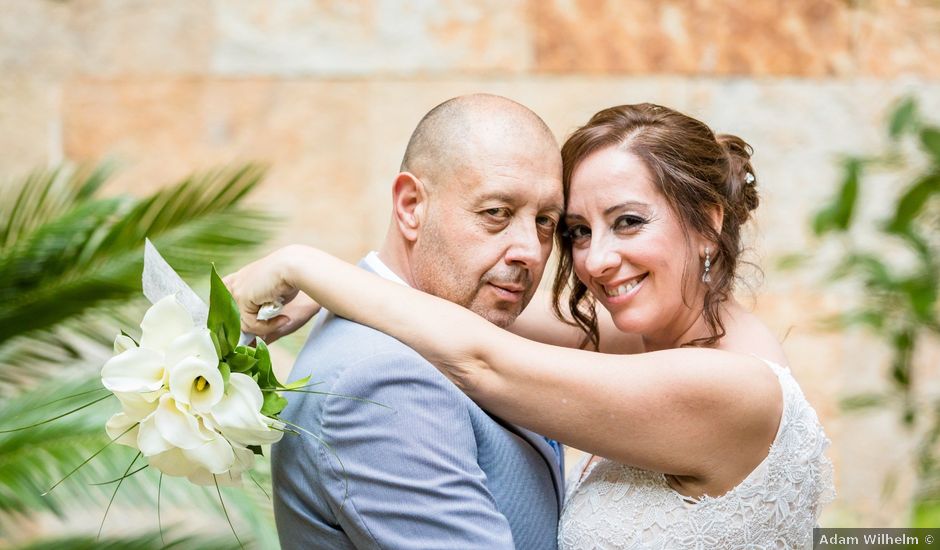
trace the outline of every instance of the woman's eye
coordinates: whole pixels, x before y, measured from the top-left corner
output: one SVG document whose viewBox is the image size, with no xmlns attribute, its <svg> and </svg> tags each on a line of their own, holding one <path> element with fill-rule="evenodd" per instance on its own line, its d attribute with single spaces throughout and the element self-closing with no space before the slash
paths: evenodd
<svg viewBox="0 0 940 550">
<path fill-rule="evenodd" d="M 573 226 L 570 226 L 566 231 L 568 237 L 574 242 L 582 241 L 590 237 L 591 232 L 587 226 L 583 225 L 577 225 Z"/>
<path fill-rule="evenodd" d="M 646 223 L 646 220 L 638 216 L 629 215 L 625 215 L 616 219 L 614 225 L 615 230 L 626 230 L 635 229 Z"/>
</svg>

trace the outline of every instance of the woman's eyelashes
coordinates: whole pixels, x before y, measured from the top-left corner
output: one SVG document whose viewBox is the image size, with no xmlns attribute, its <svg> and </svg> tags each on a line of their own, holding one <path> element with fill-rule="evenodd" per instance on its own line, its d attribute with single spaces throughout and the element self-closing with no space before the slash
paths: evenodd
<svg viewBox="0 0 940 550">
<path fill-rule="evenodd" d="M 634 215 L 622 215 L 615 219 L 613 229 L 616 231 L 627 231 L 637 229 L 648 222 L 646 219 L 640 216 Z"/>
<path fill-rule="evenodd" d="M 638 230 L 649 222 L 646 218 L 636 215 L 623 215 L 617 217 L 611 226 L 611 230 L 619 234 L 628 234 Z M 577 223 L 572 223 L 566 227 L 563 234 L 575 244 L 583 243 L 589 240 L 592 232 L 588 225 Z"/>
</svg>

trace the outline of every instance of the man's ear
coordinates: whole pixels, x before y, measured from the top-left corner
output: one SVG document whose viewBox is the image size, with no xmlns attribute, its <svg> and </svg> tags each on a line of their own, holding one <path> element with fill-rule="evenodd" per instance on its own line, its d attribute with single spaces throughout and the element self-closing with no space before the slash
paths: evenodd
<svg viewBox="0 0 940 550">
<path fill-rule="evenodd" d="M 393 183 L 393 213 L 394 219 L 402 235 L 409 241 L 417 241 L 418 231 L 423 222 L 427 206 L 428 195 L 422 181 L 409 172 L 400 172 Z"/>
</svg>

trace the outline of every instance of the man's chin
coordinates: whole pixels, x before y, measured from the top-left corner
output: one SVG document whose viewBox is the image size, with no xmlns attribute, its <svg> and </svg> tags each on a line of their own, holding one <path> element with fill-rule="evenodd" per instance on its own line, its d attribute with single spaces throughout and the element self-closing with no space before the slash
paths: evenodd
<svg viewBox="0 0 940 550">
<path fill-rule="evenodd" d="M 469 308 L 473 311 L 488 321 L 501 328 L 506 328 L 512 325 L 521 312 L 521 308 L 504 309 L 498 308 Z"/>
</svg>

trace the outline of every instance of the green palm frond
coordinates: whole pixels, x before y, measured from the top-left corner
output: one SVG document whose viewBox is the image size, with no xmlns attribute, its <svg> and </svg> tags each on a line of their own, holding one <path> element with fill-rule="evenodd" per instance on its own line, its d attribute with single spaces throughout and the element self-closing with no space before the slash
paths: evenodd
<svg viewBox="0 0 940 550">
<path fill-rule="evenodd" d="M 114 337 L 123 329 L 133 333 L 142 318 L 148 304 L 143 300 L 135 300 L 128 303 L 106 308 L 98 308 L 95 314 L 64 322 L 48 329 L 14 337 L 0 345 L 0 398 L 14 396 L 60 374 L 75 376 L 100 372 L 101 367 L 110 355 Z"/>
<path fill-rule="evenodd" d="M 253 165 L 193 176 L 142 199 L 95 196 L 108 177 L 108 169 L 60 169 L 32 174 L 20 182 L 0 187 L 0 335 L 0 430 L 33 424 L 93 399 L 93 394 L 45 406 L 41 405 L 100 385 L 99 369 L 111 352 L 111 342 L 120 328 L 134 332 L 147 305 L 140 290 L 144 238 L 149 237 L 184 278 L 206 284 L 210 261 L 226 265 L 266 239 L 272 225 L 269 217 L 241 205 L 242 198 L 258 184 L 264 171 Z M 103 427 L 108 417 L 119 409 L 116 400 L 112 398 L 59 419 L 24 430 L 0 434 L 0 541 L 16 531 L 21 519 L 44 513 L 67 518 L 76 510 L 100 509 L 104 514 L 115 485 L 93 485 L 119 477 L 137 453 L 129 448 L 111 445 L 44 497 L 45 491 L 109 442 Z M 162 506 L 190 509 L 205 520 L 192 520 L 218 538 L 167 538 L 167 548 L 237 548 L 234 537 L 227 533 L 216 490 L 193 485 L 185 480 L 163 478 L 161 497 Z M 257 541 L 250 547 L 277 548 L 270 500 L 247 478 L 244 489 L 221 489 L 228 512 L 232 514 L 241 539 Z M 158 535 L 149 533 L 129 538 L 109 537 L 109 528 L 120 524 L 119 514 L 105 522 L 102 541 L 83 536 L 31 541 L 24 548 L 163 548 Z M 154 521 L 143 529 L 155 529 L 158 473 L 148 468 L 123 481 L 114 506 L 153 511 Z"/>
<path fill-rule="evenodd" d="M 0 220 L 7 220 L 0 224 L 0 252 L 45 223 L 56 218 L 71 209 L 75 203 L 82 202 L 92 197 L 106 180 L 111 171 L 108 166 L 75 169 L 63 166 L 52 170 L 34 172 L 22 180 L 12 182 L 0 188 Z"/>
<path fill-rule="evenodd" d="M 16 336 L 50 328 L 99 307 L 139 296 L 143 241 L 148 235 L 183 276 L 205 275 L 208 260 L 223 262 L 266 239 L 270 219 L 262 214 L 239 207 L 238 203 L 260 180 L 263 171 L 251 165 L 234 170 L 218 171 L 186 180 L 139 202 L 124 198 L 85 199 L 60 216 L 39 226 L 0 252 L 0 302 L 5 306 L 0 312 L 0 344 Z"/>
<path fill-rule="evenodd" d="M 131 449 L 113 444 L 105 448 L 109 440 L 104 430 L 105 421 L 120 408 L 115 398 L 109 397 L 101 402 L 48 423 L 29 429 L 0 434 L 0 514 L 10 518 L 27 517 L 38 512 L 47 512 L 63 518 L 76 510 L 99 510 L 103 516 L 115 485 L 94 485 L 118 478 L 137 453 Z M 55 380 L 0 403 L 0 430 L 27 426 L 56 416 L 110 394 L 106 391 L 86 394 L 69 400 L 57 400 L 101 387 L 97 373 L 82 378 Z M 257 539 L 261 548 L 277 547 L 260 541 L 277 541 L 269 497 L 246 476 L 243 488 L 222 488 L 223 496 L 229 514 L 238 519 L 240 538 L 245 535 Z M 162 506 L 190 506 L 224 526 L 224 516 L 215 489 L 193 485 L 186 480 L 164 477 L 160 498 Z M 153 512 L 153 526 L 157 525 L 157 488 L 159 474 L 149 468 L 124 480 L 117 495 L 116 505 Z M 261 459 L 253 475 L 262 486 L 271 487 L 267 460 Z M 102 449 L 106 449 L 59 484 L 55 485 L 84 461 Z M 116 519 L 117 512 L 113 509 L 104 529 L 105 535 Z M 5 532 L 0 521 L 0 539 Z M 44 495 L 54 485 L 55 489 Z"/>
<path fill-rule="evenodd" d="M 151 532 L 134 536 L 103 538 L 99 540 L 92 536 L 74 536 L 37 540 L 15 548 L 19 550 L 155 550 L 229 550 L 240 548 L 238 544 L 231 538 L 223 535 L 213 536 L 191 536 L 167 538 L 168 542 L 165 546 L 161 541 L 160 532 Z M 252 548 L 251 544 L 245 547 Z"/>
</svg>

